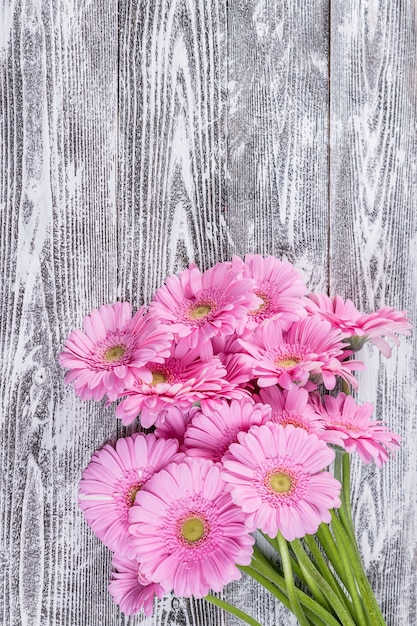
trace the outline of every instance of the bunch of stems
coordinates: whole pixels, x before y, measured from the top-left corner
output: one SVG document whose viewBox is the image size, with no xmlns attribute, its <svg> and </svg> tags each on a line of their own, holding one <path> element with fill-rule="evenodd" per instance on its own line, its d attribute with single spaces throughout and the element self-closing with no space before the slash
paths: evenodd
<svg viewBox="0 0 417 626">
<path fill-rule="evenodd" d="M 387 626 L 362 565 L 354 530 L 350 502 L 350 455 L 343 451 L 338 451 L 335 461 L 335 477 L 342 483 L 341 498 L 341 507 L 331 512 L 332 518 L 329 524 L 322 523 L 315 535 L 310 535 L 288 542 L 279 532 L 275 540 L 263 535 L 276 552 L 278 558 L 272 561 L 255 545 L 251 565 L 239 568 L 262 585 L 291 611 L 293 612 L 301 626 Z M 213 595 L 207 595 L 207 600 L 238 617 L 244 622 L 253 626 L 262 626 L 259 622 L 236 607 Z"/>
</svg>

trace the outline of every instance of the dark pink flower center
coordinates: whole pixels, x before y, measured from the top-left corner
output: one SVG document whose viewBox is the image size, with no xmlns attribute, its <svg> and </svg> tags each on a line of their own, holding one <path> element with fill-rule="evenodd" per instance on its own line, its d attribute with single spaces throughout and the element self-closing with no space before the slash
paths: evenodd
<svg viewBox="0 0 417 626">
<path fill-rule="evenodd" d="M 178 359 L 174 358 L 167 359 L 164 364 L 149 363 L 145 366 L 152 372 L 152 380 L 150 384 L 153 387 L 159 384 L 167 384 L 172 385 L 183 381 L 184 375 L 183 376 L 184 367 Z"/>
</svg>

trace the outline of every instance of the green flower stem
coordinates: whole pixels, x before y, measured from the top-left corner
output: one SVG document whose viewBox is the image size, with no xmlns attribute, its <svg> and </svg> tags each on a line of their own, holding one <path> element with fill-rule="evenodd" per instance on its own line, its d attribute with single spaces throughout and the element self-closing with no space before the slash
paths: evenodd
<svg viewBox="0 0 417 626">
<path fill-rule="evenodd" d="M 339 452 L 336 454 L 335 465 L 335 477 L 342 483 L 341 498 L 342 505 L 337 511 L 341 521 L 353 545 L 359 556 L 356 540 L 351 511 L 350 494 L 350 455 L 345 452 Z"/>
<path fill-rule="evenodd" d="M 337 511 L 344 528 L 351 541 L 357 563 L 357 569 L 354 571 L 358 578 L 358 583 L 366 605 L 368 612 L 373 615 L 376 623 L 385 625 L 385 621 L 370 584 L 363 570 L 361 559 L 356 539 L 351 511 L 350 498 L 350 454 L 344 453 L 341 460 L 342 468 L 342 507 Z M 372 609 L 369 608 L 372 604 Z"/>
<path fill-rule="evenodd" d="M 291 548 L 294 552 L 304 576 L 307 585 L 316 601 L 322 606 L 327 609 L 331 609 L 328 603 L 319 583 L 319 579 L 329 587 L 324 579 L 320 575 L 305 552 L 303 547 L 299 539 L 295 539 L 290 544 Z"/>
<path fill-rule="evenodd" d="M 277 540 L 281 558 L 287 589 L 292 611 L 298 619 L 300 626 L 308 626 L 308 623 L 298 598 L 294 581 L 287 541 L 279 531 L 277 536 Z"/>
<path fill-rule="evenodd" d="M 304 577 L 302 570 L 299 566 L 296 560 L 290 554 L 291 566 L 294 573 L 301 582 L 307 585 L 307 582 Z M 262 536 L 265 538 L 275 551 L 279 553 L 279 547 L 276 538 L 272 538 L 265 534 L 261 532 Z M 283 575 L 282 569 L 278 571 Z"/>
<path fill-rule="evenodd" d="M 358 562 L 356 556 L 355 550 L 352 549 L 350 540 L 336 514 L 332 510 L 332 526 L 339 552 L 339 558 L 346 576 L 346 586 L 351 596 L 355 608 L 358 626 L 367 626 L 368 622 L 365 615 L 361 596 L 359 592 L 357 582 L 354 575 L 354 568 L 357 575 L 357 566 Z M 359 569 L 362 570 L 361 564 L 359 562 Z M 356 568 L 353 567 L 355 563 Z M 375 622 L 370 623 L 375 624 Z"/>
<path fill-rule="evenodd" d="M 362 565 L 357 548 L 356 543 L 352 546 L 349 536 L 335 512 L 332 512 L 332 525 L 334 532 L 340 536 L 340 541 L 342 541 L 348 546 L 350 559 L 350 563 L 353 573 L 358 584 L 362 599 L 366 609 L 369 622 L 372 626 L 382 626 L 386 624 L 372 589 L 367 578 Z"/>
<path fill-rule="evenodd" d="M 205 598 L 210 603 L 219 607 L 237 617 L 243 621 L 251 626 L 263 626 L 259 622 L 244 612 L 233 605 L 209 593 Z"/>
<path fill-rule="evenodd" d="M 348 589 L 347 577 L 340 561 L 340 557 L 338 548 L 330 531 L 329 527 L 326 523 L 322 523 L 317 531 L 316 536 L 329 560 L 344 586 Z"/>
<path fill-rule="evenodd" d="M 273 566 L 269 564 L 270 572 L 266 566 L 265 570 L 268 576 L 263 575 L 257 568 L 261 568 L 260 562 L 256 562 L 254 566 L 239 566 L 239 568 L 261 584 L 292 612 L 291 604 L 286 594 L 287 590 L 286 586 L 285 579 L 275 572 Z M 332 615 L 301 590 L 297 589 L 297 594 L 305 612 L 309 624 L 316 626 L 340 626 L 340 622 L 335 619 Z"/>
<path fill-rule="evenodd" d="M 244 566 L 242 565 L 238 567 L 243 572 L 258 582 L 274 596 L 291 612 L 291 604 L 285 592 L 286 589 L 285 580 L 278 575 L 277 576 L 274 583 L 265 576 L 259 572 L 252 566 Z M 312 626 L 327 626 L 327 623 L 306 607 L 304 609 L 308 622 Z M 281 578 L 281 582 L 279 584 L 279 578 Z M 339 624 L 334 625 L 339 626 Z"/>
<path fill-rule="evenodd" d="M 356 626 L 354 621 L 343 603 L 338 596 L 324 578 L 319 573 L 305 552 L 299 540 L 294 540 L 291 545 L 302 569 L 304 570 L 308 585 L 314 596 L 324 608 L 328 608 L 333 609 L 339 619 L 344 626 Z"/>
<path fill-rule="evenodd" d="M 344 603 L 350 614 L 354 619 L 355 614 L 353 605 L 351 601 L 342 590 L 337 579 L 335 577 L 331 571 L 318 546 L 314 537 L 310 535 L 304 535 L 303 540 L 309 549 L 313 557 L 315 565 L 320 573 L 333 590 L 338 597 L 340 601 Z"/>
</svg>

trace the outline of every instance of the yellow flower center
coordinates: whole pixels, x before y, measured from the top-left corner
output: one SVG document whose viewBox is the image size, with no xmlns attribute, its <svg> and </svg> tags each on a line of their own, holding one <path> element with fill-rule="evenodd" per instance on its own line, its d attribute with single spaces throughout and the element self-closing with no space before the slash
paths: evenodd
<svg viewBox="0 0 417 626">
<path fill-rule="evenodd" d="M 151 385 L 153 385 L 154 386 L 158 384 L 167 382 L 167 378 L 162 372 L 156 371 L 152 373 L 152 380 Z"/>
<path fill-rule="evenodd" d="M 212 308 L 208 305 L 201 305 L 196 307 L 190 311 L 190 317 L 193 319 L 200 319 L 207 316 L 210 312 Z"/>
<path fill-rule="evenodd" d="M 284 369 L 289 369 L 295 366 L 299 361 L 300 360 L 296 358 L 292 358 L 286 357 L 288 358 L 278 359 L 276 361 L 276 365 L 279 367 L 286 368 Z"/>
<path fill-rule="evenodd" d="M 109 362 L 112 362 L 120 359 L 124 355 L 126 350 L 123 346 L 119 345 L 120 346 L 115 346 L 106 351 L 104 355 L 104 359 Z"/>
<path fill-rule="evenodd" d="M 205 532 L 205 526 L 202 520 L 198 517 L 190 517 L 184 521 L 181 527 L 181 534 L 183 539 L 189 543 L 194 543 L 200 540 L 203 536 Z"/>
<path fill-rule="evenodd" d="M 272 474 L 269 478 L 269 485 L 274 492 L 279 493 L 288 493 L 292 486 L 292 481 L 290 477 L 286 474 L 281 472 L 277 472 Z"/>
</svg>

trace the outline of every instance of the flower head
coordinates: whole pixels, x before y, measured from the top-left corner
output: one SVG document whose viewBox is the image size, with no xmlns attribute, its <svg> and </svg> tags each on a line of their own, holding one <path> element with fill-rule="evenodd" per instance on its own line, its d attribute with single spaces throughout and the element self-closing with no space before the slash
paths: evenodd
<svg viewBox="0 0 417 626">
<path fill-rule="evenodd" d="M 232 400 L 229 404 L 226 400 L 222 400 L 220 405 L 211 410 L 207 407 L 196 413 L 186 431 L 184 439 L 184 450 L 187 456 L 198 456 L 202 458 L 208 458 L 216 462 L 220 462 L 230 444 L 237 441 L 238 433 L 243 431 L 247 432 L 251 426 L 263 424 L 270 418 L 271 408 L 264 404 L 257 404 L 250 398 L 239 400 Z"/>
<path fill-rule="evenodd" d="M 207 360 L 202 360 L 198 349 L 190 349 L 182 339 L 173 347 L 171 356 L 162 363 L 147 363 L 146 366 L 152 375 L 151 381 L 137 380 L 132 388 L 127 392 L 127 396 L 118 406 L 116 410 L 116 416 L 122 419 L 123 424 L 129 424 L 140 414 L 141 425 L 146 428 L 164 421 L 165 411 L 174 406 L 186 413 L 194 403 L 204 398 L 225 394 L 231 387 L 225 378 L 225 370 L 219 358 L 214 356 Z"/>
<path fill-rule="evenodd" d="M 344 300 L 339 296 L 330 297 L 324 294 L 310 294 L 306 300 L 306 308 L 313 314 L 317 315 L 331 323 L 333 328 L 340 328 L 348 339 L 353 350 L 358 350 L 368 341 L 372 342 L 386 358 L 391 356 L 391 348 L 383 336 L 387 337 L 399 346 L 398 333 L 409 335 L 411 328 L 410 322 L 404 311 L 397 311 L 391 307 L 385 306 L 370 314 L 364 314 L 358 311 L 351 300 Z"/>
<path fill-rule="evenodd" d="M 269 320 L 255 330 L 250 337 L 240 340 L 242 347 L 249 353 L 250 357 L 242 357 L 242 361 L 249 360 L 253 366 L 253 375 L 258 378 L 258 385 L 264 388 L 278 383 L 282 388 L 289 389 L 296 384 L 305 386 L 312 374 L 320 378 L 327 389 L 333 389 L 336 383 L 336 376 L 340 376 L 356 386 L 356 382 L 351 373 L 351 369 L 363 369 L 363 364 L 356 361 L 346 361 L 341 363 L 344 353 L 345 346 L 341 332 L 336 329 L 332 329 L 330 323 L 314 317 L 309 317 L 294 323 L 288 331 L 282 331 L 279 321 Z"/>
<path fill-rule="evenodd" d="M 225 336 L 232 334 L 240 322 L 246 318 L 247 311 L 258 306 L 260 301 L 252 291 L 253 282 L 250 278 L 241 278 L 241 272 L 233 270 L 231 263 L 220 263 L 202 273 L 193 265 L 186 269 L 178 276 L 173 275 L 167 278 L 165 285 L 158 289 L 150 306 L 151 312 L 158 318 L 169 326 L 171 331 L 182 338 L 186 338 L 187 345 L 192 349 L 207 344 L 211 338 L 221 334 Z"/>
<path fill-rule="evenodd" d="M 183 411 L 175 405 L 172 405 L 160 414 L 157 421 L 157 425 L 154 432 L 157 437 L 166 439 L 173 438 L 177 439 L 180 445 L 180 449 L 184 442 L 184 437 L 187 427 L 195 414 L 200 412 L 200 406 L 193 406 L 188 410 Z"/>
<path fill-rule="evenodd" d="M 325 424 L 323 419 L 320 414 L 316 411 L 314 405 L 310 403 L 310 395 L 305 388 L 293 387 L 289 390 L 282 390 L 276 386 L 272 386 L 260 390 L 259 395 L 261 401 L 271 406 L 272 411 L 270 421 L 286 427 L 289 423 L 298 428 L 303 428 L 309 434 L 316 434 L 318 438 L 329 443 L 340 445 L 340 436 L 325 430 Z"/>
<path fill-rule="evenodd" d="M 371 420 L 370 417 L 373 412 L 373 406 L 369 401 L 359 406 L 352 396 L 347 396 L 343 393 L 339 393 L 337 397 L 325 396 L 324 401 L 325 405 L 322 409 L 322 415 L 328 430 L 336 433 L 342 438 L 340 443 L 349 453 L 357 451 L 364 464 L 371 463 L 373 459 L 378 467 L 388 460 L 390 454 L 400 443 L 400 437 L 387 429 L 381 421 Z"/>
<path fill-rule="evenodd" d="M 292 322 L 306 316 L 305 306 L 302 297 L 306 292 L 306 287 L 299 274 L 289 262 L 279 260 L 272 256 L 264 257 L 260 255 L 247 254 L 243 261 L 238 257 L 233 257 L 233 267 L 242 270 L 243 276 L 251 278 L 255 281 L 254 292 L 260 300 L 259 306 L 249 312 L 247 321 L 245 323 L 245 329 L 250 331 L 267 319 L 279 319 L 283 328 L 288 329 Z"/>
<path fill-rule="evenodd" d="M 329 522 L 331 518 L 329 509 L 340 506 L 339 494 L 341 485 L 330 473 L 322 471 L 334 458 L 334 452 L 314 434 L 309 435 L 305 430 L 291 425 L 283 426 L 271 422 L 261 426 L 255 426 L 247 433 L 242 433 L 238 436 L 239 442 L 231 444 L 228 457 L 223 461 L 224 469 L 222 476 L 229 485 L 233 502 L 242 508 L 247 517 L 246 521 L 250 530 L 259 529 L 274 538 L 279 530 L 288 541 L 316 532 L 321 522 Z"/>
<path fill-rule="evenodd" d="M 150 617 L 153 611 L 154 597 L 162 598 L 165 593 L 164 589 L 158 584 L 148 581 L 143 575 L 140 570 L 140 565 L 136 559 L 130 559 L 126 557 L 121 557 L 115 554 L 112 561 L 113 570 L 111 580 L 109 584 L 109 591 L 113 598 L 116 604 L 120 606 L 121 611 L 127 615 L 133 615 L 143 609 L 145 616 Z"/>
<path fill-rule="evenodd" d="M 149 374 L 143 366 L 150 360 L 159 362 L 168 355 L 172 337 L 167 328 L 161 325 L 158 319 L 146 314 L 144 306 L 132 318 L 131 307 L 127 302 L 117 302 L 111 305 L 104 305 L 98 309 L 93 309 L 90 314 L 84 318 L 84 332 L 75 329 L 67 339 L 64 350 L 59 357 L 59 361 L 62 366 L 71 370 L 65 378 L 67 383 L 73 382 L 76 393 L 84 400 L 94 399 L 100 401 L 106 394 L 111 401 L 116 399 L 124 390 L 133 384 L 135 376 L 149 378 Z"/>
<path fill-rule="evenodd" d="M 89 525 L 105 545 L 122 556 L 128 553 L 129 547 L 128 513 L 135 500 L 136 495 L 154 473 L 172 461 L 178 451 L 178 442 L 172 439 L 168 440 L 158 439 L 152 434 L 136 434 L 129 437 L 118 439 L 114 447 L 109 444 L 95 452 L 89 464 L 82 474 L 79 490 L 79 503 Z"/>
<path fill-rule="evenodd" d="M 240 578 L 240 573 L 235 564 L 246 565 L 250 564 L 254 540 L 245 527 L 242 511 L 234 505 L 221 477 L 219 468 L 208 460 L 193 458 L 177 465 L 172 464 L 154 475 L 137 497 L 135 504 L 130 511 L 130 530 L 133 536 L 132 544 L 141 563 L 141 569 L 148 579 L 159 583 L 166 589 L 173 589 L 174 593 L 186 597 L 204 597 L 211 589 L 219 593 L 225 584 Z"/>
</svg>

